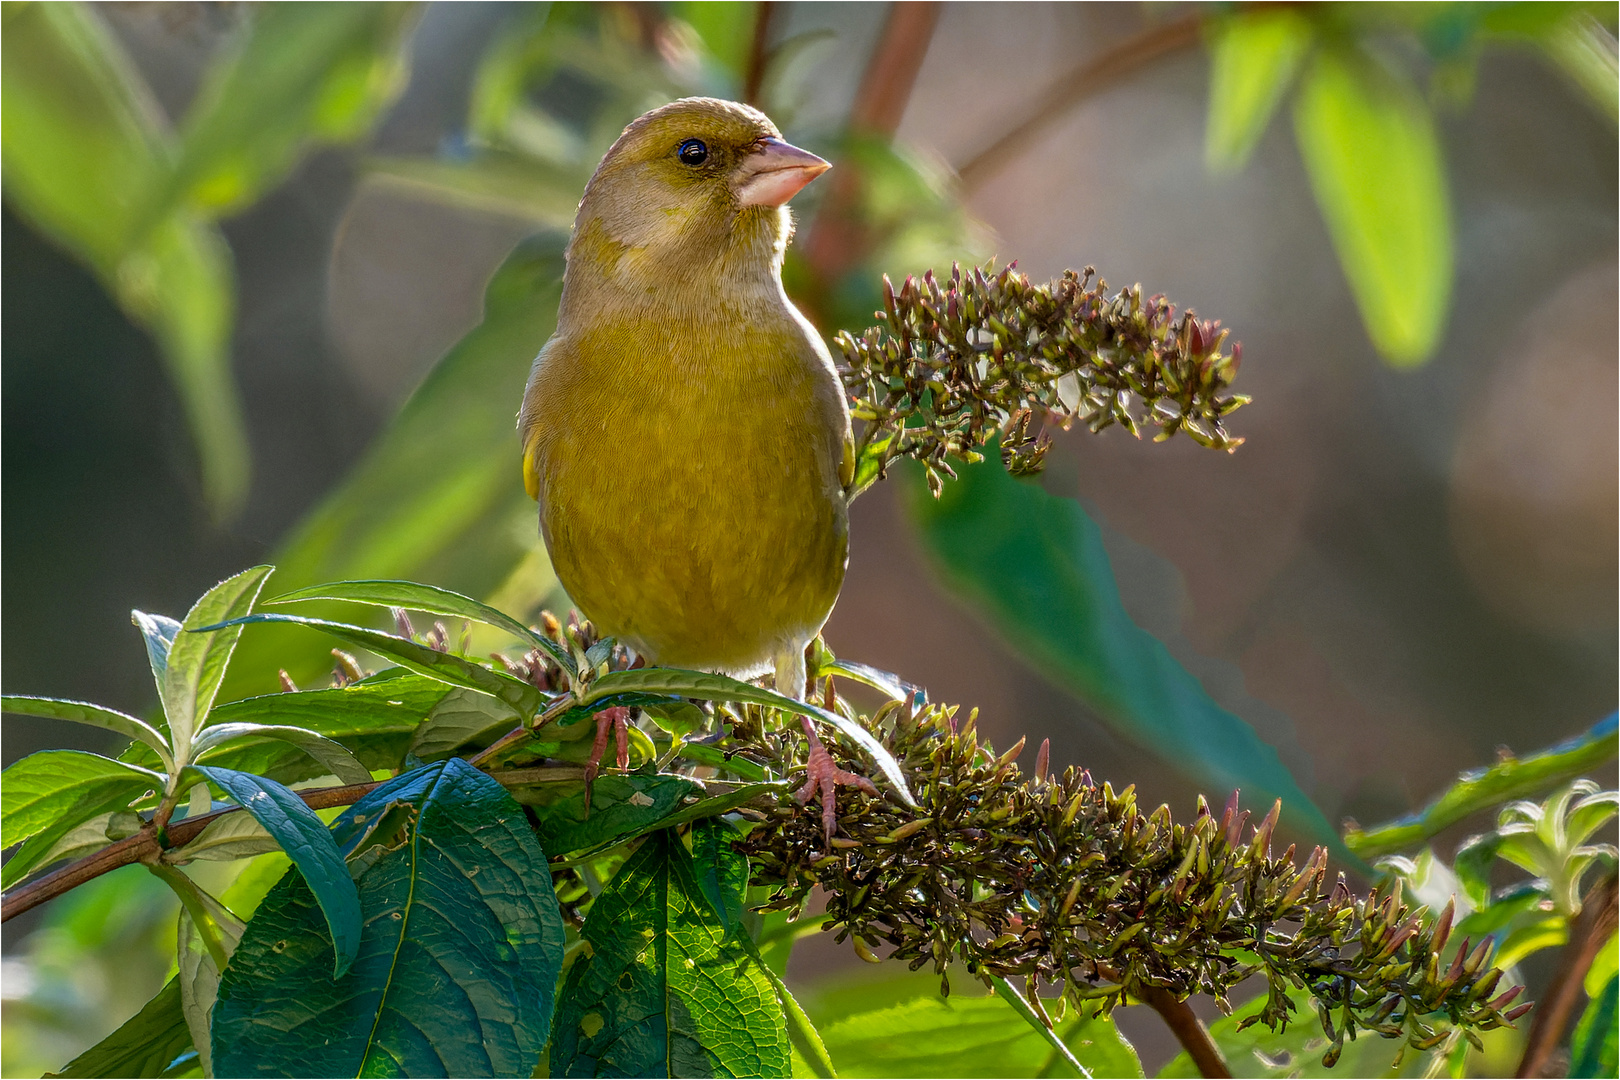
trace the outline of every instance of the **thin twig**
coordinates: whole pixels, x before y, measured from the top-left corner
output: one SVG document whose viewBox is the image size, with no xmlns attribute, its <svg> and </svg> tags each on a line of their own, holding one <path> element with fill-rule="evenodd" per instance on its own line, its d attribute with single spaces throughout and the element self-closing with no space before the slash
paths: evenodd
<svg viewBox="0 0 1620 1080">
<path fill-rule="evenodd" d="M 769 38 L 778 5 L 774 0 L 760 0 L 755 6 L 755 19 L 743 90 L 743 101 L 758 106 L 766 68 L 771 56 Z"/>
<path fill-rule="evenodd" d="M 0 899 L 0 922 L 4 922 L 95 878 L 126 865 L 156 859 L 165 849 L 160 841 L 158 828 L 150 823 L 138 833 L 4 894 Z M 351 804 L 383 782 L 375 782 L 307 790 L 296 792 L 312 810 Z M 182 821 L 167 828 L 168 849 L 180 848 L 192 840 L 211 822 L 228 814 L 240 812 L 240 808 L 231 808 Z"/>
<path fill-rule="evenodd" d="M 1034 109 L 1023 119 L 1003 126 L 1003 133 L 957 169 L 964 191 L 973 191 L 1052 123 L 1062 118 L 1074 107 L 1160 58 L 1197 43 L 1204 17 L 1195 12 L 1171 22 L 1148 29 L 1056 79 L 1036 96 Z"/>
<path fill-rule="evenodd" d="M 1617 878 L 1611 872 L 1589 890 L 1582 902 L 1581 910 L 1570 926 L 1569 939 L 1561 954 L 1558 966 L 1536 1010 L 1522 1059 L 1514 1075 L 1518 1077 L 1545 1077 L 1549 1059 L 1561 1042 L 1577 1005 L 1586 975 L 1598 952 L 1617 927 Z"/>
<path fill-rule="evenodd" d="M 1165 1021 L 1204 1077 L 1228 1078 L 1232 1076 L 1229 1066 L 1207 1030 L 1188 1004 L 1165 987 L 1147 987 L 1138 992 L 1144 1002 L 1156 1011 Z"/>
</svg>

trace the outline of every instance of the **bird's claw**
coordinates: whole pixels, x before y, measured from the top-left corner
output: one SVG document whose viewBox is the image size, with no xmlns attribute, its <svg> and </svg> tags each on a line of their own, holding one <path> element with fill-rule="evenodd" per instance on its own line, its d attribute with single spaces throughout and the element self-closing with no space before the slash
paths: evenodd
<svg viewBox="0 0 1620 1080">
<path fill-rule="evenodd" d="M 617 768 L 622 772 L 628 771 L 629 753 L 628 720 L 630 708 L 620 706 L 600 710 L 594 714 L 596 731 L 591 751 L 584 769 L 584 812 L 589 812 L 594 781 L 599 772 L 601 760 L 605 754 L 608 738 L 611 730 L 615 744 Z"/>
<path fill-rule="evenodd" d="M 816 733 L 810 716 L 800 716 L 809 744 L 809 751 L 805 784 L 793 794 L 797 803 L 806 804 L 812 796 L 819 796 L 827 850 L 831 850 L 837 822 L 836 799 L 836 786 L 853 786 L 874 797 L 878 797 L 878 791 L 869 779 L 837 767 Z"/>
</svg>

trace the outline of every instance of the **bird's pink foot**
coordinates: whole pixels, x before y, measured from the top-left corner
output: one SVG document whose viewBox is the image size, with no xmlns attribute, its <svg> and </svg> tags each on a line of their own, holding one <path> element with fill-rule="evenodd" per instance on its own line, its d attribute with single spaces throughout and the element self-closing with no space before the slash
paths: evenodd
<svg viewBox="0 0 1620 1080">
<path fill-rule="evenodd" d="M 805 784 L 794 794 L 795 800 L 805 805 L 812 796 L 819 796 L 827 848 L 830 852 L 837 821 L 836 800 L 836 787 L 840 785 L 856 787 L 874 797 L 878 795 L 876 788 L 867 778 L 838 768 L 817 735 L 810 717 L 800 716 L 810 746 Z"/>
<path fill-rule="evenodd" d="M 630 711 L 628 707 L 611 707 L 595 713 L 596 731 L 591 751 L 584 769 L 585 790 L 584 795 L 584 811 L 589 812 L 593 785 L 605 753 L 610 730 L 614 738 L 616 754 L 616 765 L 620 771 L 628 771 L 629 759 L 628 719 Z"/>
</svg>

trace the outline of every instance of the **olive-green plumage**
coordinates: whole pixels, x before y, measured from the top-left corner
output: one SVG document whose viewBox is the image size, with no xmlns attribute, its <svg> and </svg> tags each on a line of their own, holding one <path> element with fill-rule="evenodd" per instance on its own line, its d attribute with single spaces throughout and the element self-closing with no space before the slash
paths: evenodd
<svg viewBox="0 0 1620 1080">
<path fill-rule="evenodd" d="M 848 410 L 832 360 L 816 332 L 785 296 L 779 272 L 793 226 L 784 202 L 826 164 L 784 143 L 767 117 L 748 106 L 708 99 L 686 99 L 650 112 L 632 123 L 608 152 L 584 192 L 570 245 L 557 328 L 536 359 L 519 416 L 526 483 L 538 500 L 540 527 L 560 581 L 588 619 L 659 664 L 751 676 L 776 666 L 779 689 L 803 693 L 803 649 L 823 625 L 840 590 L 847 557 Z"/>
</svg>

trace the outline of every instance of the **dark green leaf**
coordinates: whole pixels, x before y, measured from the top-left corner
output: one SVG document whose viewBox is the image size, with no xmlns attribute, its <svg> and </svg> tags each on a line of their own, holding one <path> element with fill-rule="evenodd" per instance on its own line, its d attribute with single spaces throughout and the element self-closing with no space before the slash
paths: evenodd
<svg viewBox="0 0 1620 1080">
<path fill-rule="evenodd" d="M 1262 8 L 1242 11 L 1215 22 L 1210 43 L 1211 77 L 1205 147 L 1206 162 L 1213 171 L 1236 171 L 1246 164 L 1311 44 L 1312 32 L 1307 18 L 1290 8 Z"/>
<path fill-rule="evenodd" d="M 1620 1068 L 1620 1020 L 1617 1016 L 1617 998 L 1620 994 L 1620 981 L 1611 977 L 1606 986 L 1589 1003 L 1578 1022 L 1571 1041 L 1571 1060 L 1568 1077 L 1613 1077 Z"/>
<path fill-rule="evenodd" d="M 915 498 L 914 509 L 925 542 L 959 593 L 974 603 L 1039 669 L 1089 703 L 1112 729 L 1183 769 L 1207 791 L 1226 792 L 1239 788 L 1260 807 L 1282 797 L 1287 824 L 1345 858 L 1355 860 L 1323 816 L 1299 787 L 1274 750 L 1244 720 L 1220 707 L 1155 638 L 1135 625 L 1125 611 L 1099 531 L 1076 501 L 1051 496 L 1035 485 L 1012 479 L 991 453 L 982 464 L 958 466 L 960 481 L 947 485 L 940 499 Z"/>
<path fill-rule="evenodd" d="M 310 600 L 337 600 L 394 608 L 404 608 L 441 616 L 465 618 L 504 630 L 527 645 L 539 648 L 570 673 L 575 669 L 573 658 L 567 650 L 508 615 L 469 597 L 433 586 L 407 581 L 347 581 L 322 584 L 296 590 L 273 598 L 267 604 L 279 604 Z"/>
<path fill-rule="evenodd" d="M 1432 355 L 1447 324 L 1453 272 L 1451 212 L 1441 150 L 1428 109 L 1415 90 L 1367 58 L 1333 49 L 1320 49 L 1308 69 L 1295 103 L 1295 134 L 1312 187 L 1370 338 L 1389 361 L 1402 366 L 1422 363 Z"/>
<path fill-rule="evenodd" d="M 1487 768 L 1462 774 L 1456 783 L 1422 811 L 1365 831 L 1347 830 L 1344 842 L 1365 859 L 1412 848 L 1479 811 L 1541 793 L 1615 759 L 1617 751 L 1617 713 L 1611 713 L 1583 734 L 1524 758 L 1509 757 Z M 1459 864 L 1458 875 L 1466 872 Z M 1488 855 L 1494 859 L 1494 847 Z"/>
<path fill-rule="evenodd" d="M 215 66 L 187 116 L 170 197 L 185 199 L 211 217 L 228 213 L 255 201 L 290 170 L 307 142 L 347 142 L 362 134 L 404 85 L 406 72 L 402 49 L 413 21 L 413 5 L 399 3 L 270 5 L 257 10 L 249 33 Z"/>
<path fill-rule="evenodd" d="M 163 790 L 163 775 L 88 752 L 65 750 L 40 751 L 18 761 L 5 770 L 0 785 L 0 847 L 8 847 L 37 836 L 47 838 L 50 844 L 95 815 L 124 808 L 148 790 Z M 4 880 L 7 887 L 30 867 L 13 858 L 5 865 Z M 49 845 L 42 841 L 33 858 L 44 856 Z"/>
<path fill-rule="evenodd" d="M 543 849 L 558 856 L 643 832 L 677 810 L 686 798 L 702 792 L 701 786 L 688 778 L 640 773 L 623 774 L 605 773 L 596 778 L 588 815 L 583 808 L 583 783 L 539 784 L 514 790 L 514 798 L 534 808 L 539 819 L 537 831 Z"/>
<path fill-rule="evenodd" d="M 334 977 L 341 977 L 358 955 L 362 933 L 360 904 L 356 888 L 330 831 L 302 799 L 285 786 L 265 778 L 218 767 L 197 766 L 201 772 L 231 796 L 273 836 L 293 862 L 319 902 L 332 942 L 336 943 Z"/>
<path fill-rule="evenodd" d="M 403 804 L 413 809 L 416 821 L 405 843 L 384 853 L 359 879 L 366 927 L 359 958 L 347 975 L 334 982 L 329 976 L 332 949 L 309 891 L 294 874 L 283 879 L 262 902 L 222 980 L 213 1021 L 216 1065 L 221 1075 L 392 1076 L 526 1076 L 532 1071 L 546 1036 L 562 954 L 563 928 L 544 855 L 519 808 L 498 784 L 458 758 L 402 774 L 349 809 L 334 826 L 339 835 L 356 836 L 373 818 Z"/>
<path fill-rule="evenodd" d="M 484 297 L 484 320 L 441 360 L 361 461 L 277 552 L 278 582 L 288 589 L 336 579 L 431 577 L 465 594 L 500 598 L 495 605 L 514 614 L 527 614 L 556 586 L 536 529 L 534 505 L 523 491 L 513 425 L 515 402 L 538 347 L 554 330 L 566 233 L 537 236 L 520 246 L 492 278 Z M 280 667 L 301 684 L 325 678 L 332 665 L 327 645 L 292 626 L 265 626 L 244 640 L 233 665 L 226 696 L 242 697 L 274 691 Z"/>
<path fill-rule="evenodd" d="M 529 684 L 448 652 L 440 652 L 426 645 L 377 630 L 324 620 L 272 613 L 262 613 L 233 620 L 231 626 L 262 623 L 279 623 L 303 626 L 319 630 L 348 643 L 384 656 L 417 673 L 449 684 L 481 691 L 513 708 L 512 721 L 538 714 L 547 703 L 539 690 Z"/>
<path fill-rule="evenodd" d="M 233 625 L 222 625 L 249 612 L 273 567 L 257 566 L 217 584 L 197 602 L 188 613 L 169 651 L 162 683 L 159 688 L 177 763 L 187 763 L 194 735 L 206 721 L 241 631 Z"/>
<path fill-rule="evenodd" d="M 824 1041 L 843 1077 L 937 1077 L 1069 1075 L 1068 1069 L 1045 1039 L 1019 1020 L 1005 1002 L 993 996 L 975 997 L 960 991 L 949 998 L 925 997 L 876 1011 L 853 1014 L 821 1027 Z M 1143 1074 L 1134 1050 L 1107 1018 L 1071 1019 L 1057 1023 L 1065 1044 L 1096 1076 L 1139 1077 Z"/>
<path fill-rule="evenodd" d="M 767 779 L 768 773 L 764 767 L 748 758 L 738 754 L 729 754 L 718 746 L 703 743 L 684 743 L 680 750 L 680 756 L 695 763 L 729 771 L 748 780 L 761 781 Z"/>
<path fill-rule="evenodd" d="M 808 715 L 833 726 L 868 753 L 907 805 L 916 805 L 898 763 L 874 737 L 856 722 L 826 709 L 722 675 L 669 668 L 642 668 L 605 674 L 593 681 L 581 704 L 589 705 L 612 695 L 630 692 L 680 696 L 712 701 L 752 703 Z"/>
<path fill-rule="evenodd" d="M 192 1041 L 183 1010 L 179 979 L 176 975 L 137 1014 L 104 1039 L 69 1062 L 60 1072 L 46 1074 L 47 1078 L 93 1078 L 110 1077 L 155 1078 L 163 1076 L 171 1062 L 192 1049 Z"/>
<path fill-rule="evenodd" d="M 115 732 L 127 738 L 141 742 L 150 747 L 164 760 L 168 755 L 167 742 L 160 733 L 140 719 L 117 711 L 88 703 L 60 699 L 7 695 L 0 698 L 0 709 L 7 713 L 44 717 L 86 724 Z M 174 768 L 172 761 L 162 760 L 165 770 Z"/>
<path fill-rule="evenodd" d="M 413 735 L 410 752 L 423 761 L 432 761 L 449 756 L 468 744 L 486 745 L 515 727 L 517 722 L 510 707 L 484 693 L 459 687 L 450 689 L 435 707 L 428 719 Z"/>
<path fill-rule="evenodd" d="M 552 1034 L 550 1066 L 553 1076 L 783 1076 L 789 1072 L 789 1044 L 784 1020 L 769 978 L 751 950 L 718 913 L 702 889 L 691 857 L 674 833 L 666 830 L 653 834 L 615 876 L 593 905 L 582 933 L 592 951 L 575 960 L 564 982 Z"/>
</svg>

